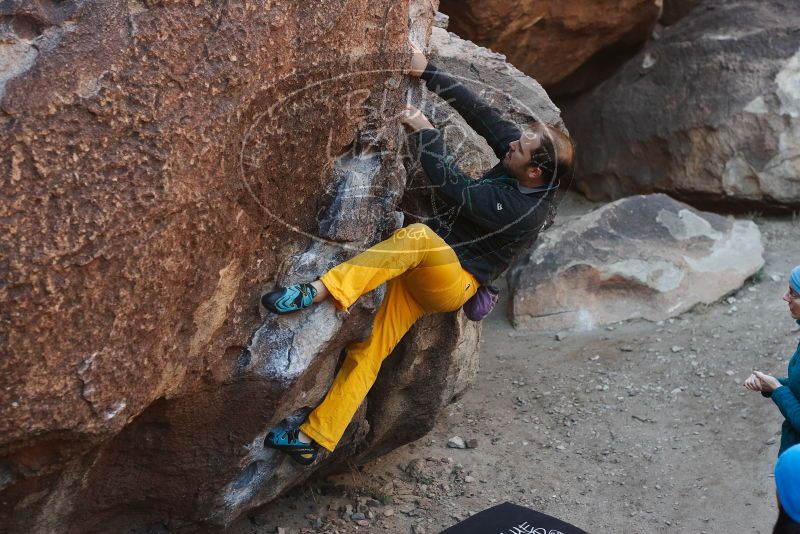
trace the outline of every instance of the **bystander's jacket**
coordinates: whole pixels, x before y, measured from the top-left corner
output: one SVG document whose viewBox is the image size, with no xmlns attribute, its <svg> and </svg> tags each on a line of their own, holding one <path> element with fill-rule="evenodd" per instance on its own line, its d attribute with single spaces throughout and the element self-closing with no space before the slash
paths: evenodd
<svg viewBox="0 0 800 534">
<path fill-rule="evenodd" d="M 766 397 L 771 398 L 785 418 L 782 427 L 779 455 L 792 446 L 800 443 L 800 342 L 788 365 L 788 376 L 777 379 L 785 387 L 780 387 L 770 393 L 762 393 Z"/>
</svg>

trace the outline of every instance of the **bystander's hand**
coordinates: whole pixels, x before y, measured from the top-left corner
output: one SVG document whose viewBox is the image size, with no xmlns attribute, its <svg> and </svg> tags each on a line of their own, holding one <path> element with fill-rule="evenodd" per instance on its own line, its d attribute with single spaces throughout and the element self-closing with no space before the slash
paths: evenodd
<svg viewBox="0 0 800 534">
<path fill-rule="evenodd" d="M 761 385 L 761 392 L 771 392 L 780 387 L 781 387 L 781 383 L 774 377 L 770 375 L 765 374 L 759 371 L 754 371 L 753 375 L 754 374 L 758 379 Z"/>
<path fill-rule="evenodd" d="M 428 128 L 434 128 L 430 122 L 419 109 L 412 105 L 407 104 L 403 112 L 401 112 L 400 119 L 401 123 L 412 132 L 415 131 Z"/>
<path fill-rule="evenodd" d="M 743 385 L 746 388 L 753 391 L 760 392 L 762 391 L 761 383 L 755 373 L 751 373 L 751 374 L 745 381 Z"/>
</svg>

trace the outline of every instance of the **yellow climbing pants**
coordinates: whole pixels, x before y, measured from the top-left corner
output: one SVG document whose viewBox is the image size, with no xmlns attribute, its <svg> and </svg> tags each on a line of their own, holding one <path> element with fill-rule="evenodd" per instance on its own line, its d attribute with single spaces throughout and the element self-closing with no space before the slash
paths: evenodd
<svg viewBox="0 0 800 534">
<path fill-rule="evenodd" d="M 300 428 L 317 443 L 332 452 L 376 379 L 382 363 L 417 319 L 427 313 L 458 310 L 477 290 L 479 284 L 473 275 L 462 268 L 454 250 L 425 224 L 414 224 L 398 230 L 388 239 L 328 271 L 321 279 L 339 308 L 347 309 L 362 295 L 374 289 L 383 283 L 387 283 L 386 295 L 375 317 L 371 333 L 367 339 L 347 346 L 345 359 L 322 403 L 311 412 Z"/>
</svg>

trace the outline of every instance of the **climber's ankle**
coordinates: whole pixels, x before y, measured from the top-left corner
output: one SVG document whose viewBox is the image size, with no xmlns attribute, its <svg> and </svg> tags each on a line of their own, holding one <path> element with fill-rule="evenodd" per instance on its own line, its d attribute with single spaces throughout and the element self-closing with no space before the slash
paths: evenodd
<svg viewBox="0 0 800 534">
<path fill-rule="evenodd" d="M 317 292 L 313 300 L 314 304 L 320 302 L 326 299 L 330 294 L 326 286 L 318 279 L 310 284 L 315 288 Z"/>
<path fill-rule="evenodd" d="M 316 460 L 319 448 L 313 441 L 306 442 L 299 436 L 303 433 L 298 429 L 293 428 L 285 429 L 277 428 L 268 432 L 265 438 L 264 446 L 268 448 L 272 448 L 280 450 L 288 454 L 295 461 L 303 465 L 310 465 Z"/>
<path fill-rule="evenodd" d="M 302 443 L 310 444 L 314 442 L 312 438 L 303 432 L 302 430 L 298 429 L 298 437 L 297 435 L 298 440 L 304 442 Z"/>
</svg>

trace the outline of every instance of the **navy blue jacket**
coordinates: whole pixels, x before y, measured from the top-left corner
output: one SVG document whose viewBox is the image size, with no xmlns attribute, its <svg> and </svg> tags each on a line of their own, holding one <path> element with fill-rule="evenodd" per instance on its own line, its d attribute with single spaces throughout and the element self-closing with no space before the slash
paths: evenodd
<svg viewBox="0 0 800 534">
<path fill-rule="evenodd" d="M 531 189 L 521 186 L 516 179 L 507 174 L 500 162 L 478 179 L 473 179 L 462 172 L 448 153 L 442 134 L 438 129 L 424 129 L 418 132 L 421 165 L 440 199 L 457 210 L 451 225 L 436 221 L 430 225 L 455 251 L 463 268 L 471 273 L 483 284 L 491 282 L 505 270 L 518 252 L 532 244 L 546 223 L 551 222 L 555 213 L 554 186 Z M 502 160 L 509 148 L 510 143 L 520 138 L 521 132 L 516 124 L 503 118 L 499 112 L 458 81 L 429 63 L 422 76 L 428 88 L 447 101 L 480 136 L 484 137 L 498 158 Z"/>
</svg>

